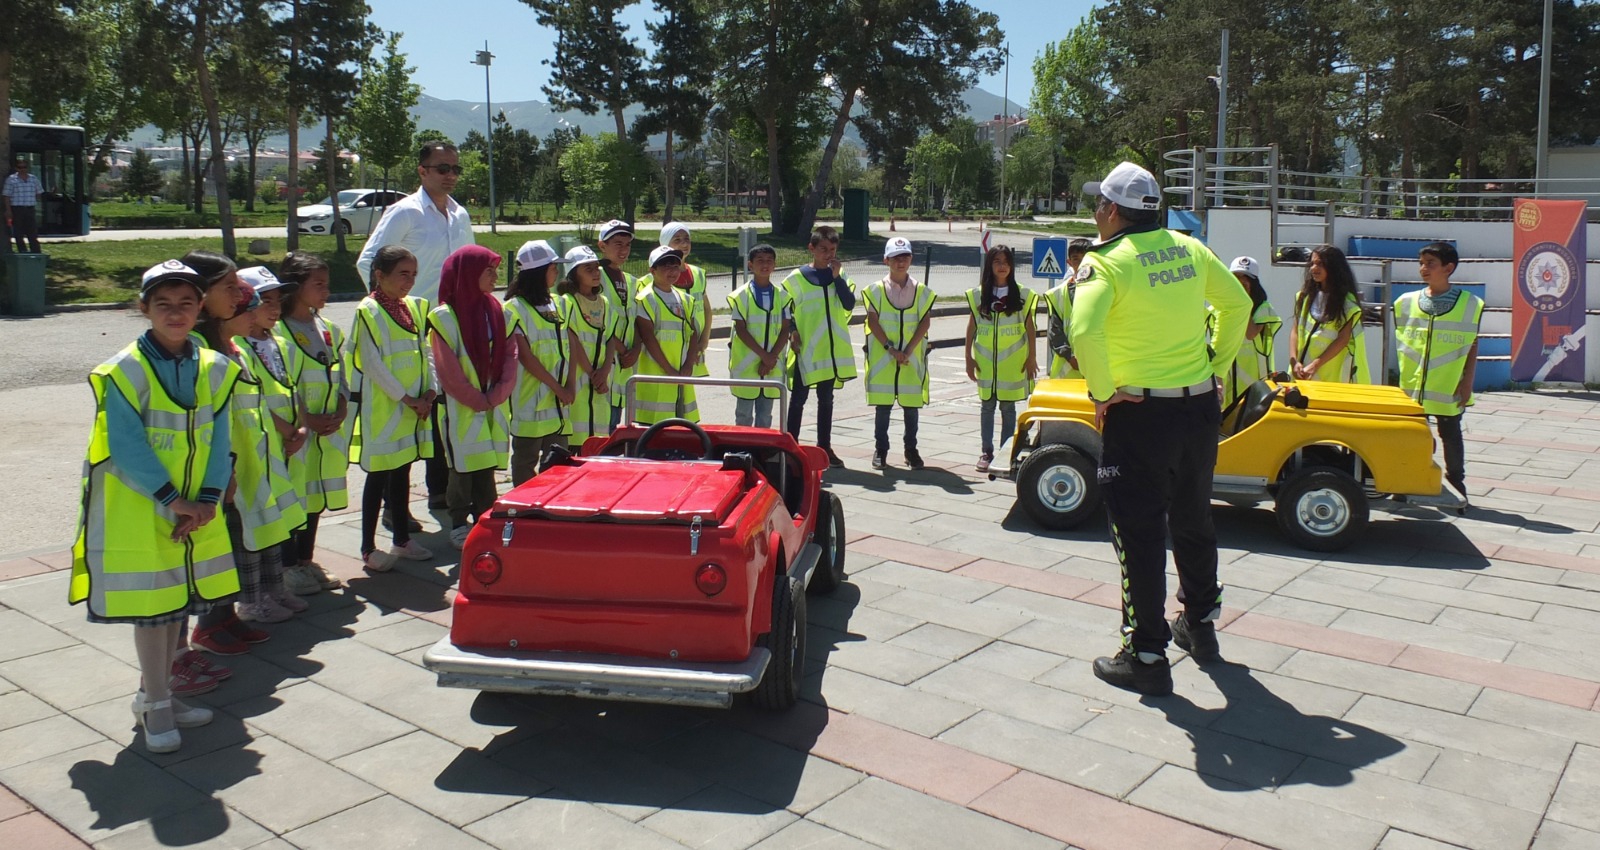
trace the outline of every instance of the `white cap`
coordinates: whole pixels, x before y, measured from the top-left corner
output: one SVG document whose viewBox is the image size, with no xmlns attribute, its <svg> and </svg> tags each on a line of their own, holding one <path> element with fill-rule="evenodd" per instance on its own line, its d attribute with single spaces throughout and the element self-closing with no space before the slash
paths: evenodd
<svg viewBox="0 0 1600 850">
<path fill-rule="evenodd" d="M 524 243 L 518 250 L 516 257 L 519 271 L 525 271 L 545 267 L 557 261 L 559 257 L 547 241 L 543 240 L 531 240 Z"/>
<path fill-rule="evenodd" d="M 1154 176 L 1147 170 L 1130 162 L 1123 161 L 1101 180 L 1085 183 L 1083 187 L 1084 194 L 1103 197 L 1120 206 L 1138 210 L 1157 210 L 1160 206 L 1160 188 Z"/>
<path fill-rule="evenodd" d="M 257 266 L 239 270 L 237 274 L 238 278 L 241 283 L 250 287 L 258 294 L 283 288 L 296 286 L 295 283 L 282 281 L 268 268 L 264 266 Z"/>
<path fill-rule="evenodd" d="M 593 249 L 587 246 L 580 245 L 569 250 L 562 261 L 566 266 L 573 267 L 587 263 L 599 263 L 599 257 Z"/>
<path fill-rule="evenodd" d="M 662 246 L 668 246 L 676 234 L 680 231 L 686 235 L 690 235 L 690 230 L 688 226 L 681 222 L 670 222 L 662 227 L 659 238 L 659 244 Z"/>
<path fill-rule="evenodd" d="M 884 251 L 884 259 L 887 259 L 898 256 L 914 254 L 911 242 L 907 239 L 903 237 L 892 237 L 886 243 Z"/>
<path fill-rule="evenodd" d="M 683 256 L 681 252 L 668 246 L 664 245 L 652 250 L 649 257 L 649 265 L 653 269 L 661 259 L 668 256 L 675 257 L 681 260 Z"/>
<path fill-rule="evenodd" d="M 633 234 L 633 227 L 626 222 L 618 219 L 613 219 L 601 225 L 599 229 L 599 241 L 604 242 L 619 234 L 624 233 L 631 235 Z"/>
<path fill-rule="evenodd" d="M 195 270 L 178 260 L 172 259 L 151 267 L 142 274 L 140 297 L 142 302 L 156 286 L 171 280 L 181 280 L 190 284 L 203 296 L 206 288 L 203 278 Z"/>
<path fill-rule="evenodd" d="M 1258 262 L 1253 258 L 1246 256 L 1240 256 L 1233 260 L 1229 267 L 1229 272 L 1243 273 L 1259 281 L 1260 277 Z"/>
</svg>

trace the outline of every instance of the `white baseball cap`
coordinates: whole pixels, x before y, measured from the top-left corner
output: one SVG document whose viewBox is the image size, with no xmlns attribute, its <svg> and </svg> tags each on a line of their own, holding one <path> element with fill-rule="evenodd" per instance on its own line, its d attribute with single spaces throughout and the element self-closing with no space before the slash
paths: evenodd
<svg viewBox="0 0 1600 850">
<path fill-rule="evenodd" d="M 1124 160 L 1100 181 L 1087 182 L 1083 186 L 1084 194 L 1103 197 L 1120 206 L 1138 210 L 1157 210 L 1160 206 L 1160 187 L 1154 176 L 1148 170 Z"/>
<path fill-rule="evenodd" d="M 907 239 L 903 237 L 892 237 L 886 243 L 884 251 L 884 259 L 887 259 L 898 256 L 914 254 L 913 248 L 911 242 Z"/>
<path fill-rule="evenodd" d="M 264 266 L 257 266 L 239 270 L 237 274 L 238 278 L 241 283 L 250 287 L 258 294 L 283 288 L 293 287 L 297 284 L 280 280 L 270 269 Z"/>
<path fill-rule="evenodd" d="M 634 233 L 633 227 L 626 222 L 618 219 L 614 219 L 604 223 L 600 226 L 598 239 L 602 242 L 610 240 L 613 236 L 624 233 L 631 235 Z"/>
<path fill-rule="evenodd" d="M 570 267 L 574 267 L 587 263 L 599 263 L 599 257 L 593 249 L 587 246 L 580 245 L 569 250 L 561 262 Z"/>
<path fill-rule="evenodd" d="M 195 270 L 178 260 L 172 259 L 151 267 L 144 272 L 141 279 L 140 300 L 144 300 L 154 288 L 169 281 L 180 280 L 191 284 L 201 296 L 205 295 L 206 288 L 204 280 Z"/>
<path fill-rule="evenodd" d="M 1247 256 L 1240 256 L 1233 260 L 1229 267 L 1229 272 L 1239 273 L 1243 273 L 1259 281 L 1260 277 L 1259 264 L 1255 259 Z"/>
<path fill-rule="evenodd" d="M 662 246 L 668 246 L 676 234 L 680 231 L 686 235 L 690 235 L 690 230 L 688 226 L 681 222 L 670 222 L 662 227 L 659 236 L 659 244 Z"/>
<path fill-rule="evenodd" d="M 559 257 L 547 241 L 543 240 L 531 240 L 524 243 L 518 250 L 516 260 L 520 271 L 532 270 L 547 266 L 557 261 Z"/>
<path fill-rule="evenodd" d="M 668 257 L 673 257 L 681 260 L 683 256 L 681 252 L 668 246 L 663 245 L 653 249 L 649 257 L 649 264 L 651 268 L 655 267 L 661 259 Z"/>
</svg>

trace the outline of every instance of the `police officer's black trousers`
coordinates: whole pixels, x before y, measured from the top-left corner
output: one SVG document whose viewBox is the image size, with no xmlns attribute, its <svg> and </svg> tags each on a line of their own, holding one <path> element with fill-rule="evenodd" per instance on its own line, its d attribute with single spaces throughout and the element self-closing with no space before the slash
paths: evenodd
<svg viewBox="0 0 1600 850">
<path fill-rule="evenodd" d="M 1112 541 L 1122 565 L 1124 645 L 1137 652 L 1163 653 L 1171 635 L 1165 616 L 1166 586 L 1166 541 L 1170 535 L 1180 586 L 1178 597 L 1192 625 L 1220 606 L 1217 548 L 1210 503 L 1221 413 L 1215 392 L 1183 398 L 1154 398 L 1114 404 L 1107 410 L 1103 428 L 1103 452 L 1098 474 L 1110 521 Z"/>
</svg>

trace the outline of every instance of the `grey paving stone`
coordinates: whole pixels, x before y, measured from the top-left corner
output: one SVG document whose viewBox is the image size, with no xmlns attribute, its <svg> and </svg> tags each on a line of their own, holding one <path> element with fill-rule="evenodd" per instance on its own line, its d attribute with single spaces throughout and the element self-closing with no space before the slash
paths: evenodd
<svg viewBox="0 0 1600 850">
<path fill-rule="evenodd" d="M 782 808 L 777 808 L 721 786 L 713 786 L 644 819 L 640 824 L 689 847 L 705 850 L 742 850 L 771 836 L 797 820 L 798 816 Z"/>
<path fill-rule="evenodd" d="M 398 798 L 459 827 L 490 815 L 525 799 L 548 790 L 549 786 L 526 774 L 513 771 L 488 759 L 476 750 L 466 749 L 424 732 L 418 731 L 400 738 L 366 748 L 332 761 L 333 765 L 371 783 Z"/>
<path fill-rule="evenodd" d="M 822 629 L 813 629 L 817 634 L 816 639 L 833 641 L 834 648 L 828 657 L 828 664 L 900 684 L 912 682 L 949 663 L 945 659 L 901 647 L 866 639 L 856 639 Z"/>
<path fill-rule="evenodd" d="M 0 731 L 34 722 L 57 714 L 58 710 L 28 693 L 19 689 L 0 693 Z"/>
<path fill-rule="evenodd" d="M 1249 787 L 1271 789 L 1280 784 L 1305 759 L 1303 755 L 1212 730 L 1195 723 L 1180 723 L 1175 719 L 1156 715 L 1144 707 L 1130 708 L 1118 706 L 1097 717 L 1078 729 L 1074 734 L 1148 756 L 1181 767 L 1193 769 L 1203 777 L 1216 777 Z"/>
<path fill-rule="evenodd" d="M 1453 845 L 1394 829 L 1390 829 L 1376 850 L 1463 850 L 1457 845 Z"/>
<path fill-rule="evenodd" d="M 660 848 L 682 848 L 681 844 L 645 827 L 586 802 L 554 797 L 536 797 L 518 804 L 466 827 L 466 832 L 501 850 L 567 850 L 571 848 L 638 848 L 645 850 Z"/>
<path fill-rule="evenodd" d="M 72 605 L 67 604 L 69 571 L 64 570 L 17 579 L 0 585 L 0 604 L 23 613 L 34 619 L 47 625 L 52 625 L 69 620 L 84 620 L 86 616 L 84 604 Z"/>
<path fill-rule="evenodd" d="M 0 771 L 0 782 L 86 842 L 98 842 L 118 832 L 134 829 L 140 821 L 159 819 L 201 805 L 206 797 L 132 751 L 103 740 L 88 746 L 62 752 Z"/>
<path fill-rule="evenodd" d="M 1009 607 L 1003 602 L 992 603 L 985 599 L 970 602 L 955 600 L 914 590 L 907 590 L 874 603 L 876 608 L 974 633 L 997 637 L 1019 627 L 1030 619 L 1027 614 Z"/>
<path fill-rule="evenodd" d="M 1591 610 L 1550 603 L 1539 605 L 1539 609 L 1533 620 L 1539 623 L 1556 626 L 1574 633 L 1583 634 L 1592 638 L 1596 633 L 1600 633 L 1600 613 Z"/>
<path fill-rule="evenodd" d="M 1116 798 L 1124 796 L 1161 765 L 1160 757 L 1145 757 L 1126 747 L 985 711 L 978 714 L 941 735 L 940 740 L 1030 771 Z"/>
<path fill-rule="evenodd" d="M 1435 603 L 1451 607 L 1531 620 L 1538 613 L 1541 606 L 1535 602 L 1469 589 L 1460 589 L 1419 582 L 1393 579 L 1385 579 L 1373 589 L 1373 593 Z"/>
<path fill-rule="evenodd" d="M 1299 576 L 1313 581 L 1343 586 L 1356 590 L 1369 591 L 1384 580 L 1382 577 L 1349 569 L 1342 563 L 1321 563 L 1307 569 Z"/>
<path fill-rule="evenodd" d="M 998 608 L 1018 610 L 1033 619 L 1065 624 L 1083 630 L 1100 630 L 1104 633 L 1114 635 L 1120 624 L 1120 617 L 1117 611 L 1091 604 L 1006 586 L 984 598 L 983 603 Z"/>
<path fill-rule="evenodd" d="M 1046 568 L 1062 560 L 1062 553 L 1054 547 L 1054 541 L 1040 541 L 1051 545 L 1045 546 L 1033 546 L 1022 543 L 1015 543 L 987 535 L 960 533 L 941 541 L 938 547 L 982 558 L 988 558 L 1009 563 L 1038 568 Z"/>
<path fill-rule="evenodd" d="M 940 515 L 934 511 L 867 498 L 850 498 L 847 502 L 847 526 L 852 528 L 857 517 L 870 516 L 899 521 L 905 524 Z"/>
<path fill-rule="evenodd" d="M 1600 749 L 1581 744 L 1576 746 L 1551 800 L 1546 815 L 1549 819 L 1574 827 L 1600 832 Z"/>
<path fill-rule="evenodd" d="M 1600 847 L 1600 832 L 1585 830 L 1552 820 L 1546 820 L 1540 827 L 1539 832 L 1529 850 L 1591 850 L 1596 847 Z"/>
<path fill-rule="evenodd" d="M 1412 621 L 1357 611 L 1347 611 L 1331 624 L 1332 628 L 1494 661 L 1503 661 L 1516 645 L 1514 640 L 1476 629 L 1469 630 L 1417 623 Z"/>
<path fill-rule="evenodd" d="M 963 602 L 971 602 L 991 593 L 997 588 L 994 583 L 910 565 L 892 560 L 886 560 L 860 574 L 869 580 Z"/>
<path fill-rule="evenodd" d="M 910 523 L 894 518 L 872 515 L 856 515 L 847 517 L 847 527 L 850 531 L 866 533 L 888 539 L 930 546 L 941 542 L 955 534 L 955 530 L 942 527 L 936 524 Z M 851 499 L 852 503 L 865 500 Z"/>
<path fill-rule="evenodd" d="M 1369 771 L 1351 771 L 1346 767 L 1312 758 L 1300 766 L 1280 790 L 1280 794 L 1340 810 L 1351 815 L 1374 819 L 1411 832 L 1479 850 L 1527 846 L 1539 825 L 1540 815 Z"/>
<path fill-rule="evenodd" d="M 437 678 L 431 673 L 381 650 L 353 640 L 329 640 L 317 644 L 296 660 L 283 662 L 292 672 L 303 666 L 313 682 L 361 702 L 369 702 L 378 697 L 398 690 L 434 688 Z"/>
<path fill-rule="evenodd" d="M 247 744 L 205 755 L 168 768 L 171 774 L 241 812 L 254 821 L 280 835 L 383 795 L 381 791 L 349 774 L 273 738 L 261 735 Z"/>
<path fill-rule="evenodd" d="M 1414 781 L 1421 779 L 1438 756 L 1438 748 L 1401 739 L 1345 714 L 1344 718 L 1304 712 L 1273 698 L 1235 698 L 1230 700 L 1231 706 L 1208 728 L 1279 748 L 1326 760 L 1351 768 L 1360 767 Z"/>
<path fill-rule="evenodd" d="M 1368 592 L 1330 583 L 1314 581 L 1301 576 L 1277 591 L 1279 595 L 1346 609 L 1359 610 L 1421 622 L 1431 622 L 1443 609 L 1442 605 L 1414 599 L 1391 598 L 1382 594 Z"/>
<path fill-rule="evenodd" d="M 1571 747 L 1570 740 L 1480 718 L 1460 715 L 1372 696 L 1365 696 L 1344 716 L 1347 721 L 1365 726 L 1408 742 L 1415 742 L 1482 755 L 1542 770 L 1560 771 L 1566 763 Z"/>
<path fill-rule="evenodd" d="M 1424 784 L 1531 812 L 1543 813 L 1550 802 L 1560 776 L 1557 772 L 1541 770 L 1452 749 L 1445 749 L 1423 779 Z"/>
<path fill-rule="evenodd" d="M 1259 602 L 1251 609 L 1254 613 L 1321 626 L 1328 626 L 1346 612 L 1346 608 L 1315 601 L 1286 596 L 1274 595 Z"/>
<path fill-rule="evenodd" d="M 112 624 L 92 623 L 85 620 L 69 619 L 52 626 L 73 641 L 90 646 L 132 667 L 139 666 L 133 639 L 133 626 L 129 624 Z"/>
<path fill-rule="evenodd" d="M 884 847 L 968 850 L 975 847 L 1001 847 L 1019 850 L 1034 848 L 1061 848 L 1062 844 L 1000 820 L 873 778 L 859 784 L 813 812 L 808 819 Z"/>
<path fill-rule="evenodd" d="M 18 610 L 0 610 L 0 634 L 6 635 L 6 640 L 0 643 L 0 661 L 7 661 L 69 646 L 76 642 L 73 638 L 55 628 L 49 626 Z"/>
<path fill-rule="evenodd" d="M 63 648 L 0 663 L 0 673 L 36 697 L 61 710 L 67 710 L 102 701 L 112 695 L 132 695 L 137 688 L 139 677 L 138 670 L 88 646 L 77 644 Z"/>
<path fill-rule="evenodd" d="M 412 726 L 314 682 L 305 682 L 284 689 L 273 695 L 235 704 L 229 708 L 253 727 L 321 759 L 330 760 L 409 733 L 413 730 Z"/>
<path fill-rule="evenodd" d="M 153 819 L 142 819 L 129 829 L 121 831 L 95 843 L 96 850 L 155 850 L 159 848 L 182 847 L 186 850 L 254 850 L 270 847 L 271 842 L 277 841 L 271 832 L 238 812 L 213 799 L 208 799 L 193 808 Z"/>
<path fill-rule="evenodd" d="M 1301 650 L 1276 670 L 1278 674 L 1362 692 L 1374 694 L 1456 713 L 1465 713 L 1482 689 L 1478 686 L 1399 669 Z"/>
<path fill-rule="evenodd" d="M 71 716 L 52 712 L 44 718 L 12 727 L 0 732 L 0 770 L 17 766 L 104 741 L 104 736 Z"/>
<path fill-rule="evenodd" d="M 1566 740 L 1571 740 L 1592 746 L 1600 746 L 1600 713 L 1487 688 L 1468 713 L 1469 716 L 1543 733 Z"/>
<path fill-rule="evenodd" d="M 834 667 L 806 677 L 803 697 L 838 710 L 861 715 L 927 737 L 933 737 L 976 712 L 976 707 L 912 688 L 901 686 L 843 668 Z"/>
<path fill-rule="evenodd" d="M 359 632 L 355 636 L 356 640 L 385 652 L 393 654 L 420 647 L 432 646 L 441 637 L 449 633 L 449 629 L 432 622 L 418 618 L 408 616 L 398 622 Z"/>
<path fill-rule="evenodd" d="M 1032 620 L 1003 635 L 1002 639 L 1010 643 L 1033 648 L 1056 656 L 1086 660 L 1114 651 L 1116 638 L 1114 632 L 1089 624 L 1080 625 L 1050 620 Z"/>
<path fill-rule="evenodd" d="M 914 683 L 913 688 L 996 713 L 1059 730 L 1072 731 L 1095 717 L 1092 710 L 1105 707 L 1105 703 L 1091 700 L 1044 685 L 1020 680 L 964 662 L 955 662 Z"/>
<path fill-rule="evenodd" d="M 964 658 L 965 662 L 1018 679 L 1032 680 L 1070 659 L 1064 656 L 1010 642 L 999 640 Z"/>
<path fill-rule="evenodd" d="M 807 601 L 808 622 L 816 626 L 838 632 L 848 629 L 849 634 L 856 635 L 872 640 L 884 642 L 910 631 L 924 624 L 920 618 L 895 613 L 876 607 L 879 602 L 902 591 L 896 587 L 893 591 L 873 603 L 852 605 L 825 597 L 810 597 Z"/>
<path fill-rule="evenodd" d="M 804 815 L 865 778 L 865 774 L 731 727 L 718 723 L 697 728 L 662 742 L 646 751 L 653 759 L 754 798 L 774 807 Z"/>
<path fill-rule="evenodd" d="M 144 749 L 143 734 L 138 729 L 131 710 L 131 698 L 118 697 L 103 702 L 73 710 L 70 714 L 73 718 L 92 728 L 112 742 L 138 752 L 157 765 L 165 767 L 208 753 L 247 742 L 251 736 L 242 721 L 223 710 L 214 710 L 213 721 L 205 726 L 181 730 L 182 746 L 177 752 L 168 754 L 153 754 Z M 203 706 L 203 698 L 196 697 L 188 701 Z"/>
<path fill-rule="evenodd" d="M 1600 595 L 1593 588 L 1585 589 L 1578 587 L 1562 586 L 1556 583 L 1561 580 L 1561 574 L 1556 572 L 1551 583 L 1542 583 L 1526 580 L 1515 580 L 1493 576 L 1477 575 L 1468 586 L 1468 590 L 1537 602 L 1553 603 L 1593 611 L 1600 611 Z M 1576 573 L 1580 575 L 1594 576 L 1587 573 Z M 1600 581 L 1595 585 L 1600 588 Z"/>
<path fill-rule="evenodd" d="M 495 750 L 491 756 L 496 762 L 512 769 L 525 772 L 554 787 L 543 796 L 563 797 L 595 803 L 620 816 L 636 821 L 686 798 L 709 785 L 704 779 L 661 762 L 633 747 L 616 744 L 597 735 L 579 734 L 566 726 L 550 732 L 532 736 Z"/>
<path fill-rule="evenodd" d="M 484 749 L 496 744 L 507 744 L 522 737 L 555 728 L 559 721 L 529 704 L 507 695 L 483 694 L 470 690 L 429 686 L 392 691 L 373 697 L 368 704 L 392 716 L 464 748 Z"/>
<path fill-rule="evenodd" d="M 387 850 L 490 850 L 490 846 L 421 810 L 391 796 L 382 796 L 288 833 L 284 838 L 304 850 L 346 850 L 353 846 L 383 847 Z"/>
<path fill-rule="evenodd" d="M 1202 778 L 1192 770 L 1166 765 L 1126 798 L 1136 805 L 1281 850 L 1372 850 L 1388 829 L 1381 823 L 1273 792 L 1241 786 L 1217 788 L 1222 780 Z"/>
<path fill-rule="evenodd" d="M 1265 592 L 1275 591 L 1298 576 L 1313 568 L 1303 563 L 1290 562 L 1263 555 L 1247 554 L 1221 567 L 1220 574 L 1227 587 L 1247 588 Z"/>
<path fill-rule="evenodd" d="M 799 820 L 752 847 L 751 850 L 873 850 L 875 846 L 855 837 L 806 820 Z"/>
<path fill-rule="evenodd" d="M 952 660 L 961 658 L 990 643 L 993 639 L 987 636 L 964 631 L 933 623 L 928 623 L 886 641 L 891 645 L 897 646 Z"/>
</svg>

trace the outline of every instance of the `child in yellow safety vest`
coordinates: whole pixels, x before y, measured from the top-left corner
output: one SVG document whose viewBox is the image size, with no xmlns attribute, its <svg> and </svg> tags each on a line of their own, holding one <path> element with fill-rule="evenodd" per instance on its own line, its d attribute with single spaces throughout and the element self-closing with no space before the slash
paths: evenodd
<svg viewBox="0 0 1600 850">
<path fill-rule="evenodd" d="M 551 287 L 556 277 L 558 257 L 546 240 L 524 242 L 517 254 L 518 274 L 508 289 L 505 304 L 507 331 L 515 343 L 521 369 L 517 375 L 510 410 L 512 484 L 521 484 L 537 472 L 542 459 L 550 448 L 567 445 L 572 429 L 569 409 L 575 399 L 577 383 L 576 366 L 570 354 L 569 332 L 559 304 L 552 298 Z"/>
<path fill-rule="evenodd" d="M 1446 481 L 1461 499 L 1458 510 L 1464 514 L 1469 504 L 1465 481 L 1462 423 L 1465 408 L 1471 404 L 1478 348 L 1478 333 L 1485 303 L 1474 294 L 1452 286 L 1451 277 L 1460 263 L 1456 246 L 1447 242 L 1432 242 L 1419 251 L 1419 272 L 1427 288 L 1399 296 L 1394 305 L 1395 338 L 1400 375 L 1399 386 L 1421 405 L 1435 423 L 1445 461 Z"/>
<path fill-rule="evenodd" d="M 87 602 L 90 622 L 131 623 L 142 684 L 131 705 L 148 751 L 165 753 L 177 750 L 183 741 L 179 727 L 199 726 L 211 721 L 211 710 L 173 700 L 171 674 L 188 611 L 205 611 L 239 591 L 239 582 L 226 527 L 215 518 L 232 470 L 229 404 L 240 372 L 237 364 L 197 343 L 194 331 L 208 287 L 199 273 L 174 259 L 144 272 L 138 306 L 151 325 L 147 332 L 89 374 L 96 410 L 87 451 L 78 532 L 72 551 L 69 603 Z"/>
<path fill-rule="evenodd" d="M 747 265 L 753 279 L 728 295 L 732 324 L 732 333 L 729 346 L 729 373 L 731 378 L 757 380 L 783 380 L 783 357 L 793 330 L 792 309 L 787 291 L 775 285 L 771 279 L 776 265 L 776 250 L 765 243 L 751 248 L 747 255 Z M 780 393 L 776 388 L 734 387 L 736 425 L 763 428 L 771 428 L 773 403 Z"/>
<path fill-rule="evenodd" d="M 893 408 L 897 404 L 902 408 L 904 423 L 904 454 L 907 467 L 920 470 L 924 464 L 918 450 L 919 410 L 929 401 L 928 351 L 926 341 L 935 299 L 932 290 L 909 275 L 914 253 L 910 240 L 894 236 L 885 245 L 884 262 L 889 271 L 885 278 L 866 287 L 864 294 L 867 327 L 865 392 L 868 404 L 876 407 L 874 469 L 884 469 L 889 448 L 888 429 Z"/>
<path fill-rule="evenodd" d="M 371 266 L 370 294 L 356 306 L 349 355 L 360 389 L 355 395 L 355 431 L 351 443 L 351 456 L 367 474 L 362 495 L 361 554 L 364 568 L 371 572 L 390 571 L 397 559 L 429 560 L 434 554 L 410 536 L 421 529 L 409 510 L 412 463 L 432 457 L 435 450 L 430 412 L 437 393 L 432 385 L 426 350 L 426 318 L 431 306 L 424 299 L 410 296 L 418 271 L 417 259 L 406 247 L 388 245 L 378 249 Z M 387 553 L 377 549 L 375 537 L 382 512 L 394 544 Z"/>
<path fill-rule="evenodd" d="M 638 375 L 675 378 L 692 377 L 695 373 L 698 352 L 703 350 L 703 340 L 709 335 L 707 315 L 703 311 L 702 300 L 679 285 L 683 256 L 675 249 L 662 245 L 650 253 L 650 273 L 642 280 L 636 324 L 643 352 L 638 365 Z M 694 386 L 666 383 L 641 383 L 636 385 L 634 418 L 637 423 L 651 424 L 672 418 L 684 418 L 698 423 L 699 417 Z"/>
<path fill-rule="evenodd" d="M 470 245 L 459 248 L 446 259 L 441 279 L 440 304 L 429 313 L 430 344 L 440 388 L 447 400 L 440 418 L 440 440 L 451 468 L 446 493 L 453 546 L 461 547 L 475 521 L 491 508 L 497 496 L 495 473 L 508 465 L 509 443 L 506 403 L 515 387 L 517 360 L 514 341 L 508 336 L 503 307 L 492 293 L 498 283 L 497 272 L 500 254 L 484 246 Z"/>
<path fill-rule="evenodd" d="M 840 239 L 836 228 L 823 225 L 814 228 L 807 243 L 812 262 L 790 273 L 781 283 L 790 296 L 794 312 L 794 339 L 789 356 L 791 394 L 786 430 L 798 441 L 805 404 L 814 389 L 817 397 L 817 445 L 826 452 L 832 468 L 843 468 L 844 462 L 830 446 L 835 390 L 858 376 L 849 323 L 857 298 L 856 286 L 843 272 L 837 257 Z"/>
<path fill-rule="evenodd" d="M 607 434 L 611 419 L 611 383 L 617 357 L 622 348 L 618 329 L 624 312 L 611 298 L 604 287 L 598 254 L 586 246 L 576 246 L 562 259 L 568 270 L 558 286 L 560 316 L 567 329 L 569 350 L 575 369 L 572 400 L 569 405 L 570 425 L 567 441 L 575 449 L 591 436 Z"/>
<path fill-rule="evenodd" d="M 1226 409 L 1255 382 L 1269 377 L 1274 371 L 1274 357 L 1275 337 L 1283 322 L 1273 308 L 1260 281 L 1259 263 L 1249 256 L 1240 256 L 1233 260 L 1228 268 L 1249 294 L 1253 305 L 1244 340 L 1232 364 L 1221 380 L 1221 402 Z M 1207 340 L 1209 345 L 1217 315 L 1214 308 L 1208 307 Z"/>
<path fill-rule="evenodd" d="M 659 246 L 670 248 L 681 254 L 683 264 L 675 284 L 679 290 L 685 290 L 699 301 L 698 315 L 704 318 L 708 327 L 712 312 L 708 293 L 707 276 L 705 268 L 688 263 L 693 249 L 690 228 L 682 222 L 669 222 L 660 229 Z M 693 376 L 705 377 L 710 373 L 703 359 L 709 338 L 708 334 L 696 341 Z"/>
<path fill-rule="evenodd" d="M 1362 312 L 1353 271 L 1342 250 L 1330 245 L 1321 245 L 1311 250 L 1302 289 L 1295 298 L 1290 353 L 1291 372 L 1296 379 L 1357 383 L 1372 383 L 1362 338 Z"/>
<path fill-rule="evenodd" d="M 1001 445 L 1014 434 L 1016 417 L 1015 404 L 1028 398 L 1037 372 L 1035 337 L 1036 292 L 1024 288 L 1016 281 L 1014 251 L 1007 245 L 995 245 L 986 252 L 979 286 L 965 293 L 970 313 L 965 342 L 966 370 L 969 379 L 977 383 L 981 405 L 980 427 L 982 448 L 976 467 L 978 472 L 987 472 L 995 453 L 994 418 L 996 407 L 1000 407 L 1002 426 Z"/>
<path fill-rule="evenodd" d="M 1047 344 L 1051 352 L 1046 375 L 1051 378 L 1083 378 L 1082 373 L 1078 371 L 1070 342 L 1072 297 L 1077 269 L 1092 243 L 1089 239 L 1079 238 L 1069 242 L 1067 253 L 1067 276 L 1060 284 L 1048 290 L 1044 296 L 1048 314 Z"/>
<path fill-rule="evenodd" d="M 611 415 L 607 431 L 614 431 L 620 423 L 625 403 L 626 384 L 629 377 L 635 374 L 642 347 L 638 337 L 636 320 L 640 306 L 637 296 L 640 291 L 639 279 L 623 270 L 629 259 L 634 238 L 633 227 L 624 221 L 613 219 L 600 226 L 598 233 L 598 247 L 606 292 L 618 309 L 619 314 L 616 332 L 619 346 L 616 366 L 611 377 Z"/>
<path fill-rule="evenodd" d="M 330 297 L 330 270 L 327 261 L 314 254 L 293 251 L 282 260 L 276 276 L 297 286 L 285 296 L 280 332 L 295 350 L 287 363 L 300 405 L 301 420 L 310 432 L 304 446 L 291 459 L 291 466 L 300 466 L 296 474 L 307 519 L 304 527 L 294 535 L 293 565 L 285 570 L 285 581 L 292 590 L 303 595 L 343 585 L 313 558 L 320 516 L 326 510 L 341 510 L 348 506 L 346 476 L 349 459 L 350 425 L 347 420 L 349 391 L 345 371 L 345 336 L 341 327 L 319 315 Z"/>
</svg>

